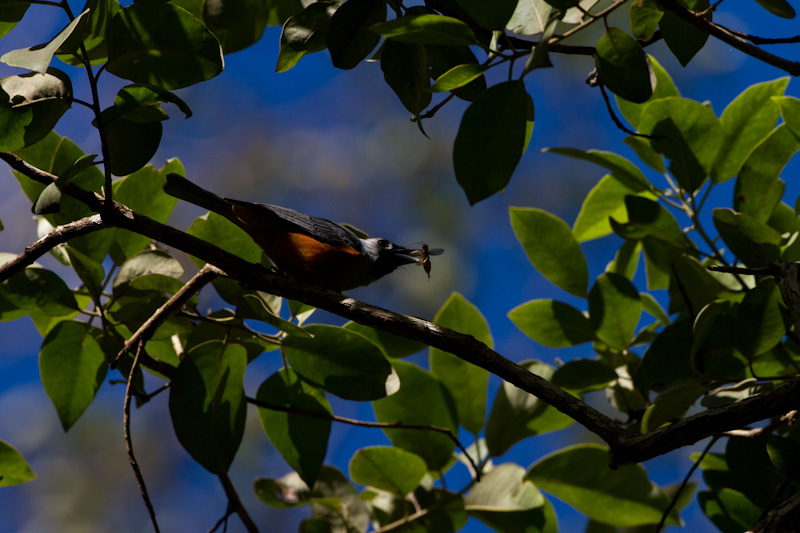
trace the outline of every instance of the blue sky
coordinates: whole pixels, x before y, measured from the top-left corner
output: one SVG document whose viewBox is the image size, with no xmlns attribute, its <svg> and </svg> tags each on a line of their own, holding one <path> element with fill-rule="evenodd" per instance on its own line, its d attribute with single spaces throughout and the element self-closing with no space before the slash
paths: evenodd
<svg viewBox="0 0 800 533">
<path fill-rule="evenodd" d="M 425 125 L 431 139 L 424 139 L 385 83 L 377 63 L 363 64 L 349 73 L 333 69 L 326 51 L 306 57 L 288 73 L 274 74 L 280 28 L 270 28 L 256 46 L 227 57 L 225 72 L 213 81 L 178 92 L 196 114 L 186 121 L 175 107 L 165 107 L 174 120 L 166 122 L 162 145 L 153 162 L 159 168 L 171 156 L 182 159 L 189 178 L 231 197 L 275 203 L 355 225 L 373 234 L 408 243 L 423 241 L 448 251 L 434 262 L 431 280 L 415 267 L 352 293 L 355 298 L 430 319 L 452 291 L 461 293 L 481 310 L 490 325 L 497 350 L 514 361 L 536 358 L 553 365 L 557 359 L 593 357 L 587 346 L 559 352 L 538 346 L 520 333 L 505 315 L 514 307 L 533 298 L 556 298 L 583 306 L 539 276 L 530 265 L 507 223 L 509 205 L 546 208 L 572 224 L 587 190 L 605 173 L 597 168 L 539 152 L 544 147 L 562 146 L 616 151 L 633 159 L 605 110 L 600 94 L 583 83 L 593 66 L 590 58 L 553 56 L 555 69 L 536 71 L 525 79 L 537 111 L 532 143 L 505 192 L 470 208 L 452 176 L 450 151 L 464 103 L 455 100 Z M 85 516 L 126 531 L 148 530 L 147 518 L 126 459 L 121 434 L 122 387 L 106 384 L 79 424 L 64 435 L 39 381 L 37 359 L 39 336 L 28 319 L 0 325 L 0 435 L 24 454 L 41 479 L 6 491 L 0 502 L 0 516 L 11 517 L 11 531 L 42 531 L 55 523 L 80 525 Z M 134 442 L 164 530 L 207 530 L 224 512 L 224 497 L 215 479 L 193 463 L 174 438 L 163 395 L 134 414 Z M 650 50 L 666 67 L 684 96 L 712 103 L 717 114 L 748 85 L 785 75 L 711 39 L 709 44 L 684 70 L 660 43 Z M 275 514 L 255 501 L 250 488 L 254 476 L 280 477 L 289 470 L 266 441 L 255 417 L 251 415 L 244 444 L 231 473 L 249 509 L 275 531 L 292 531 L 305 512 Z M 0 251 L 17 253 L 36 238 L 34 221 L 13 177 L 5 174 L 6 194 L 0 201 L 0 215 L 6 228 L 0 235 Z M 796 35 L 796 23 L 766 15 L 753 1 L 716 20 L 730 27 L 762 36 Z M 0 43 L 0 52 L 45 41 L 66 22 L 47 7 L 33 5 L 22 25 Z M 575 427 L 518 444 L 501 461 L 515 461 L 525 467 L 565 443 L 592 439 L 588 433 Z M 361 446 L 388 442 L 380 431 L 337 426 L 329 446 L 328 462 L 344 470 L 353 452 Z M 55 128 L 92 154 L 99 151 L 88 111 L 76 105 Z M 691 465 L 688 447 L 646 464 L 652 479 L 662 484 L 680 481 Z M 584 245 L 592 276 L 598 275 L 613 257 L 614 237 Z M 246 383 L 249 394 L 280 365 L 268 353 L 250 367 Z M 365 419 L 373 417 L 370 405 L 334 400 L 335 413 Z M 555 501 L 562 531 L 578 531 L 585 522 L 566 506 Z M 796 177 L 800 165 L 795 161 L 785 170 L 786 202 L 792 205 L 800 192 Z M 713 530 L 695 504 L 684 514 L 693 531 Z M 200 211 L 182 203 L 170 222 L 184 229 Z M 107 106 L 123 82 L 103 75 L 101 97 Z M 83 72 L 59 64 L 73 79 L 76 94 L 88 94 Z M 714 194 L 709 202 L 729 205 L 733 183 Z M 800 46 L 774 47 L 775 54 L 798 59 Z M 581 44 L 597 42 L 600 24 Z M 800 96 L 800 86 L 791 81 L 787 94 Z M 465 531 L 487 531 L 473 520 Z M 337 322 L 337 318 L 319 312 L 318 320 Z M 208 294 L 200 301 L 207 306 L 218 304 Z M 491 380 L 490 402 L 500 382 Z M 15 72 L 0 64 L 2 77 Z M 426 353 L 412 359 L 425 365 Z M 57 269 L 55 261 L 45 260 L 44 265 Z"/>
</svg>

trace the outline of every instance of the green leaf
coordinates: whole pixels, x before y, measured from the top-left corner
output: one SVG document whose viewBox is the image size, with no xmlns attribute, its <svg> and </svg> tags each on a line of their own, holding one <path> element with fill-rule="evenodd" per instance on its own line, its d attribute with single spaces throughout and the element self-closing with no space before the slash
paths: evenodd
<svg viewBox="0 0 800 533">
<path fill-rule="evenodd" d="M 628 101 L 616 96 L 616 102 L 620 111 L 625 118 L 633 127 L 638 129 L 642 114 L 649 103 L 659 99 L 673 97 L 681 97 L 678 90 L 670 76 L 657 60 L 652 56 L 648 55 L 649 62 L 655 75 L 655 87 L 652 96 L 648 102 L 641 104 Z M 646 3 L 653 0 L 645 0 Z M 632 6 L 639 3 L 635 2 Z"/>
<path fill-rule="evenodd" d="M 438 81 L 448 73 L 447 77 L 441 80 L 449 85 L 454 85 L 459 83 L 476 72 L 479 67 L 478 59 L 468 46 L 455 46 L 425 45 L 427 53 L 431 77 Z M 437 89 L 432 88 L 428 89 L 432 91 L 441 89 L 446 90 L 451 90 L 458 98 L 471 102 L 486 90 L 487 86 L 486 78 L 481 74 L 465 85 L 448 89 L 443 89 L 443 85 L 433 84 Z"/>
<path fill-rule="evenodd" d="M 663 14 L 663 10 L 656 0 L 643 0 L 631 3 L 629 14 L 630 23 L 633 36 L 644 41 L 650 41 L 658 29 L 658 24 Z"/>
<path fill-rule="evenodd" d="M 718 491 L 706 491 L 698 493 L 698 503 L 708 518 L 724 533 L 730 533 L 751 530 L 761 516 L 762 510 L 740 492 L 726 487 Z"/>
<path fill-rule="evenodd" d="M 628 216 L 628 223 L 624 225 L 626 232 L 642 238 L 647 234 L 663 242 L 680 249 L 688 249 L 691 245 L 683 232 L 674 216 L 667 209 L 651 199 L 640 196 L 629 195 L 625 199 L 625 204 Z"/>
<path fill-rule="evenodd" d="M 486 412 L 487 390 L 489 375 L 488 371 L 467 362 L 451 354 L 435 348 L 430 348 L 430 371 L 448 390 L 456 405 L 459 423 L 472 434 L 478 434 L 483 426 Z M 454 293 L 442 306 L 435 316 L 434 323 L 442 327 L 471 335 L 491 348 L 493 344 L 488 324 L 479 310 L 458 293 Z"/>
<path fill-rule="evenodd" d="M 639 168 L 627 159 L 615 153 L 595 150 L 584 151 L 572 148 L 547 148 L 542 151 L 550 152 L 581 160 L 587 161 L 595 164 L 610 171 L 614 177 L 628 188 L 635 192 L 640 192 L 652 189 L 653 187 Z"/>
<path fill-rule="evenodd" d="M 9 444 L 4 441 L 0 440 L 0 487 L 18 485 L 32 480 L 37 477 L 23 457 L 18 451 Z"/>
<path fill-rule="evenodd" d="M 263 253 L 261 249 L 245 231 L 221 215 L 212 212 L 197 218 L 187 230 L 188 234 L 206 241 L 248 262 L 258 264 L 261 260 Z M 199 267 L 206 262 L 192 258 Z"/>
<path fill-rule="evenodd" d="M 637 191 L 628 187 L 625 183 L 612 174 L 603 177 L 587 195 L 576 220 L 573 229 L 574 235 L 578 242 L 584 242 L 611 234 L 613 231 L 610 220 L 611 219 L 623 224 L 628 222 L 628 213 L 625 203 L 625 198 L 630 195 L 636 195 Z M 649 199 L 656 200 L 656 196 L 648 192 L 643 192 L 641 195 Z"/>
<path fill-rule="evenodd" d="M 647 433 L 683 417 L 694 403 L 707 392 L 707 388 L 699 383 L 679 383 L 667 389 L 657 396 L 652 405 L 648 408 L 643 417 L 641 429 L 642 433 Z"/>
<path fill-rule="evenodd" d="M 304 380 L 314 386 L 332 393 L 342 398 L 357 401 L 366 401 L 375 400 L 395 393 L 399 386 L 397 376 L 379 348 L 357 333 L 337 327 L 324 325 L 311 325 L 304 328 L 312 337 L 291 334 L 283 340 L 283 352 L 295 372 Z"/>
<path fill-rule="evenodd" d="M 656 151 L 665 155 L 670 161 L 669 170 L 677 180 L 680 186 L 689 192 L 694 192 L 701 186 L 711 170 L 723 141 L 720 122 L 709 107 L 693 100 L 678 98 L 667 98 L 654 101 L 642 113 L 638 128 L 641 133 L 654 136 L 650 141 L 651 145 Z"/>
<path fill-rule="evenodd" d="M 287 19 L 283 27 L 280 40 L 280 48 L 276 68 L 277 73 L 289 71 L 304 55 L 321 51 L 327 48 L 327 32 L 333 15 L 340 3 L 336 0 L 316 2 L 309 5 L 301 12 Z"/>
<path fill-rule="evenodd" d="M 782 78 L 777 80 L 753 85 L 738 96 L 723 112 L 720 118 L 721 130 L 723 141 L 715 162 L 711 176 L 714 183 L 721 183 L 737 175 L 751 152 L 773 129 L 779 117 L 779 108 L 773 103 L 772 98 L 783 94 L 790 78 Z"/>
<path fill-rule="evenodd" d="M 543 507 L 541 507 L 525 511 L 505 511 L 501 512 L 470 510 L 469 514 L 484 523 L 498 533 L 558 533 L 558 523 L 556 514 L 551 503 L 545 499 Z"/>
<path fill-rule="evenodd" d="M 271 7 L 270 3 L 257 0 L 250 0 L 231 2 L 220 0 L 205 0 L 203 4 L 203 21 L 219 40 L 224 54 L 229 54 L 246 48 L 257 42 L 261 38 L 270 18 L 271 12 Z"/>
<path fill-rule="evenodd" d="M 91 65 L 98 66 L 106 63 L 108 58 L 107 47 L 107 40 L 108 26 L 112 17 L 123 8 L 117 0 L 88 0 L 83 8 L 91 11 L 78 28 L 56 52 L 56 57 L 68 64 L 80 67 L 84 66 L 81 48 L 82 44 Z"/>
<path fill-rule="evenodd" d="M 3 11 L 1 16 L 0 14 L 0 38 L 1 38 L 8 34 L 24 16 L 28 8 L 32 3 L 28 0 L 5 0 L 3 3 Z"/>
<path fill-rule="evenodd" d="M 537 342 L 545 346 L 556 348 L 578 345 L 595 340 L 594 331 L 588 318 L 577 309 L 565 303 L 556 300 L 542 299 L 530 301 L 511 310 L 508 315 L 512 322 L 524 333 Z"/>
<path fill-rule="evenodd" d="M 59 211 L 62 197 L 62 190 L 65 185 L 73 179 L 82 171 L 92 166 L 97 155 L 93 154 L 87 154 L 82 156 L 77 160 L 60 176 L 52 183 L 46 186 L 37 199 L 32 209 L 34 214 L 45 214 L 54 213 Z"/>
<path fill-rule="evenodd" d="M 503 30 L 517 7 L 517 0 L 495 0 L 488 2 L 481 0 L 457 0 L 457 4 L 476 22 L 481 26 L 490 30 Z"/>
<path fill-rule="evenodd" d="M 774 130 L 757 146 L 751 151 L 740 172 L 736 182 L 733 206 L 736 211 L 752 216 L 760 222 L 767 222 L 779 204 L 784 192 L 785 183 L 778 179 L 783 169 L 800 147 L 799 139 L 790 132 L 786 124 L 779 126 Z"/>
<path fill-rule="evenodd" d="M 762 354 L 777 345 L 787 333 L 781 308 L 782 298 L 774 279 L 764 279 L 759 282 L 756 287 L 748 291 L 739 306 L 736 321 L 736 336 L 737 342 L 743 354 L 749 358 Z"/>
<path fill-rule="evenodd" d="M 769 12 L 777 16 L 788 19 L 793 19 L 796 15 L 795 10 L 787 0 L 756 0 L 759 5 L 760 5 Z"/>
<path fill-rule="evenodd" d="M 141 169 L 113 183 L 114 198 L 138 213 L 146 213 L 149 218 L 161 223 L 166 223 L 177 202 L 176 198 L 165 193 L 162 188 L 166 181 L 166 175 L 172 172 L 184 172 L 183 166 L 178 159 L 169 160 L 162 169 L 156 170 L 151 165 Z M 145 249 L 152 240 L 148 237 L 119 228 L 114 233 L 114 242 L 111 252 L 113 259 L 119 264 Z"/>
<path fill-rule="evenodd" d="M 486 443 L 491 456 L 497 457 L 502 455 L 518 442 L 529 437 L 565 428 L 575 421 L 536 397 L 504 381 L 497 392 L 486 428 Z M 546 380 L 550 380 L 554 372 L 553 368 L 543 363 L 532 360 L 520 363 L 522 367 Z"/>
<path fill-rule="evenodd" d="M 400 360 L 393 360 L 392 364 L 400 381 L 400 390 L 391 396 L 373 402 L 376 419 L 380 422 L 433 426 L 449 429 L 453 435 L 457 434 L 457 416 L 454 403 L 443 384 L 430 374 L 417 366 Z M 424 459 L 429 470 L 439 470 L 449 463 L 455 446 L 454 442 L 446 435 L 436 431 L 404 429 L 383 429 L 393 445 L 418 455 Z"/>
<path fill-rule="evenodd" d="M 581 359 L 576 359 L 565 364 L 557 369 L 551 378 L 551 382 L 555 385 L 564 389 L 575 393 L 603 389 L 611 382 L 616 380 L 618 376 L 615 370 L 599 360 Z"/>
<path fill-rule="evenodd" d="M 565 448 L 538 461 L 529 469 L 527 477 L 541 489 L 552 494 L 592 519 L 617 527 L 632 527 L 659 522 L 668 504 L 665 494 L 648 480 L 644 468 L 638 465 L 623 466 L 615 470 L 609 468 L 610 453 L 607 448 L 591 444 Z M 680 523 L 674 510 L 668 517 L 666 523 L 674 525 Z"/>
<path fill-rule="evenodd" d="M 493 468 L 483 475 L 480 482 L 476 483 L 464 499 L 464 508 L 468 511 L 484 511 L 499 512 L 524 511 L 542 507 L 545 502 L 543 495 L 530 480 L 526 479 L 526 472 L 524 468 L 512 463 L 504 463 Z"/>
<path fill-rule="evenodd" d="M 549 68 L 553 66 L 549 56 L 550 41 L 558 24 L 563 17 L 563 12 L 559 9 L 551 9 L 548 14 L 546 22 L 538 45 L 535 46 L 526 63 L 523 73 L 525 75 L 533 70 L 540 68 Z M 561 3 L 555 2 L 551 0 L 551 3 Z M 570 0 L 565 1 L 570 2 Z"/>
<path fill-rule="evenodd" d="M 99 301 L 102 292 L 105 273 L 102 264 L 101 264 L 73 247 L 67 245 L 66 249 L 71 265 L 82 282 L 91 295 Z"/>
<path fill-rule="evenodd" d="M 358 493 L 341 472 L 330 466 L 323 466 L 313 491 L 302 481 L 296 473 L 291 473 L 280 479 L 257 478 L 254 484 L 256 495 L 263 503 L 278 508 L 287 508 L 310 503 L 314 504 L 313 511 L 316 522 L 327 525 L 329 529 L 322 531 L 346 532 L 348 526 L 357 531 L 366 531 L 369 524 L 369 516 Z"/>
<path fill-rule="evenodd" d="M 324 461 L 332 422 L 330 418 L 333 414 L 329 403 L 322 392 L 299 380 L 296 374 L 289 368 L 283 368 L 264 381 L 259 388 L 256 397 L 260 401 L 288 408 L 289 412 L 258 407 L 258 415 L 266 435 L 284 459 L 300 476 L 307 485 L 313 487 Z M 293 412 L 293 410 L 319 414 L 321 418 L 314 418 Z"/>
<path fill-rule="evenodd" d="M 781 115 L 786 125 L 800 141 L 800 99 L 789 97 L 774 97 L 773 99 L 779 106 Z"/>
<path fill-rule="evenodd" d="M 535 269 L 555 285 L 576 296 L 585 297 L 588 284 L 588 267 L 584 254 L 570 228 L 563 220 L 543 210 L 528 208 L 519 208 L 511 207 L 510 212 L 511 224 L 518 239 Z"/>
<path fill-rule="evenodd" d="M 621 275 L 607 272 L 599 276 L 591 290 L 588 297 L 589 311 L 589 319 L 599 339 L 612 347 L 624 349 L 629 347 L 631 342 L 642 311 L 642 303 L 638 291 L 628 279 Z"/>
<path fill-rule="evenodd" d="M 656 85 L 655 73 L 650 65 L 647 55 L 635 39 L 623 30 L 613 27 L 609 27 L 606 34 L 597 43 L 594 55 L 599 81 L 615 94 L 626 100 L 636 103 L 643 103 L 650 98 Z"/>
<path fill-rule="evenodd" d="M 246 402 L 244 392 L 244 375 L 247 362 L 246 350 L 242 345 L 217 342 L 209 342 L 192 349 L 180 363 L 171 382 L 169 402 L 170 413 L 176 434 L 181 444 L 198 463 L 214 474 L 223 474 L 227 472 L 240 445 L 245 426 L 246 414 Z"/>
<path fill-rule="evenodd" d="M 78 310 L 78 305 L 72 292 L 58 275 L 51 271 L 38 267 L 29 267 L 0 283 L 0 295 L 15 306 L 30 312 L 36 311 L 47 316 L 63 316 L 68 315 Z"/>
<path fill-rule="evenodd" d="M 435 83 L 428 89 L 432 92 L 440 92 L 453 91 L 466 85 L 476 79 L 480 78 L 487 69 L 486 66 L 479 64 L 465 64 L 458 65 L 449 70 L 436 79 Z"/>
<path fill-rule="evenodd" d="M 626 240 L 617 251 L 614 260 L 606 266 L 606 271 L 622 275 L 632 281 L 636 273 L 641 252 L 641 242 L 633 240 Z"/>
<path fill-rule="evenodd" d="M 778 259 L 780 252 L 779 247 L 781 240 L 781 236 L 779 232 L 763 223 L 748 215 L 737 213 L 729 209 L 718 208 L 713 210 L 713 222 L 720 236 L 732 253 L 740 260 L 750 267 L 764 266 Z"/>
<path fill-rule="evenodd" d="M 417 116 L 427 107 L 431 100 L 431 93 L 427 90 L 430 85 L 430 79 L 427 54 L 424 45 L 387 41 L 381 49 L 381 67 L 386 83 L 395 93 L 408 111 Z"/>
<path fill-rule="evenodd" d="M 350 461 L 349 468 L 350 476 L 354 482 L 405 496 L 417 488 L 427 471 L 426 463 L 419 456 L 399 448 L 376 446 L 375 447 L 361 448 L 355 453 Z"/>
<path fill-rule="evenodd" d="M 518 2 L 515 10 L 507 24 L 507 29 L 516 34 L 521 35 L 534 35 L 542 33 L 544 30 L 553 7 L 544 0 L 525 0 Z"/>
<path fill-rule="evenodd" d="M 788 476 L 792 474 L 794 470 L 800 466 L 800 444 L 794 439 L 775 435 L 771 435 L 767 444 L 767 451 L 773 465 L 783 474 Z"/>
<path fill-rule="evenodd" d="M 669 317 L 660 305 L 650 293 L 641 292 L 640 294 L 643 304 L 643 310 L 658 320 L 663 326 L 668 326 L 671 322 Z"/>
<path fill-rule="evenodd" d="M 64 431 L 68 431 L 92 402 L 106 375 L 108 364 L 103 350 L 95 338 L 101 332 L 87 324 L 79 322 L 66 321 L 57 323 L 43 341 L 39 359 L 41 378 L 45 391 L 55 407 Z"/>
<path fill-rule="evenodd" d="M 455 18 L 431 14 L 422 14 L 420 15 L 407 15 L 393 20 L 372 25 L 370 29 L 388 39 L 407 43 L 418 44 L 447 45 L 451 46 L 462 45 L 472 45 L 477 44 L 474 34 L 467 24 Z"/>
<path fill-rule="evenodd" d="M 113 288 L 115 293 L 124 289 L 126 285 L 130 283 L 137 278 L 149 274 L 160 274 L 176 278 L 180 277 L 183 273 L 183 268 L 180 263 L 167 252 L 163 250 L 147 250 L 140 253 L 123 263 L 113 282 Z"/>
<path fill-rule="evenodd" d="M 136 82 L 155 85 L 168 90 L 186 87 L 213 78 L 223 70 L 222 49 L 216 37 L 197 19 L 183 9 L 171 4 L 148 4 L 136 4 L 125 8 L 112 18 L 108 32 L 108 56 L 107 70 L 116 76 Z"/>
<path fill-rule="evenodd" d="M 380 40 L 380 36 L 370 29 L 375 25 L 386 21 L 387 9 L 385 0 L 348 0 L 337 9 L 331 18 L 327 32 L 326 43 L 334 66 L 341 69 L 350 69 L 354 68 L 367 58 Z"/>
<path fill-rule="evenodd" d="M 507 81 L 493 86 L 480 94 L 464 112 L 455 141 L 453 151 L 454 168 L 457 180 L 472 205 L 502 190 L 508 183 L 525 150 L 528 137 L 528 129 L 533 124 L 532 101 L 522 81 Z"/>
<path fill-rule="evenodd" d="M 385 331 L 376 329 L 353 322 L 349 322 L 342 327 L 348 330 L 354 331 L 365 337 L 380 348 L 387 357 L 397 358 L 401 358 L 409 356 L 422 350 L 427 346 L 424 344 L 385 332 Z"/>
<path fill-rule="evenodd" d="M 525 150 L 530 128 L 533 124 L 533 103 L 522 81 L 508 81 L 493 86 L 485 91 L 467 108 L 461 120 L 453 149 L 453 164 L 458 182 L 472 205 L 503 189 L 508 183 Z"/>
<path fill-rule="evenodd" d="M 45 138 L 30 147 L 14 152 L 29 164 L 58 176 L 64 175 L 84 154 L 70 139 L 61 137 L 52 130 Z M 100 263 L 105 257 L 113 234 L 109 230 L 91 233 L 71 240 L 69 244 Z M 59 213 L 44 216 L 54 227 L 68 223 L 95 214 L 88 206 L 70 197 L 62 197 Z M 85 190 L 99 192 L 104 182 L 103 174 L 96 166 L 91 166 L 78 174 L 71 182 Z M 27 197 L 33 202 L 37 199 L 46 186 L 19 173 L 14 173 Z"/>
<path fill-rule="evenodd" d="M 0 61 L 12 67 L 18 67 L 44 74 L 48 72 L 48 68 L 53 56 L 59 47 L 65 42 L 80 23 L 82 18 L 90 11 L 85 10 L 74 19 L 46 45 L 39 45 L 23 49 L 15 50 L 5 53 L 0 59 Z"/>
<path fill-rule="evenodd" d="M 706 43 L 709 34 L 671 11 L 666 9 L 658 24 L 663 37 L 670 50 L 684 68 Z M 689 9 L 699 12 L 704 11 L 710 6 L 708 0 L 687 1 Z M 711 11 L 707 11 L 706 18 L 711 21 Z"/>
<path fill-rule="evenodd" d="M 636 152 L 637 156 L 652 169 L 661 174 L 665 173 L 666 169 L 663 156 L 655 151 L 652 147 L 649 142 L 641 137 L 631 135 L 622 140 L 624 143 Z M 620 99 L 618 102 L 626 102 Z"/>
<path fill-rule="evenodd" d="M 0 140 L 0 151 L 17 151 L 24 147 L 30 146 L 38 142 L 50 133 L 61 117 L 71 107 L 72 85 L 67 75 L 54 68 L 49 68 L 46 73 L 31 73 L 7 77 L 0 79 Z"/>
</svg>

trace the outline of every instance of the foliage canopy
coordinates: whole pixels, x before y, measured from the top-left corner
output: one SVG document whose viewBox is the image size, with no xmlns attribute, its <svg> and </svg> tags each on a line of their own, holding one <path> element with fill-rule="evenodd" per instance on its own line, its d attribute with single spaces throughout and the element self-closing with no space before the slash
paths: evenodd
<svg viewBox="0 0 800 533">
<path fill-rule="evenodd" d="M 605 6 L 593 0 L 433 0 L 414 6 L 393 0 L 282 0 L 137 2 L 123 7 L 117 0 L 89 0 L 77 16 L 66 2 L 43 2 L 65 12 L 65 27 L 46 43 L 4 53 L 0 61 L 28 72 L 0 79 L 0 153 L 49 231 L 21 254 L 4 254 L 0 274 L 0 321 L 30 317 L 43 337 L 39 359 L 41 380 L 65 431 L 77 423 L 112 370 L 126 379 L 126 438 L 130 446 L 130 403 L 144 404 L 168 384 L 169 412 L 178 440 L 192 458 L 222 480 L 231 507 L 249 531 L 258 531 L 227 475 L 243 439 L 248 404 L 256 408 L 266 436 L 294 471 L 286 476 L 256 477 L 253 490 L 264 504 L 280 509 L 311 504 L 301 531 L 459 531 L 471 516 L 502 533 L 558 531 L 551 496 L 560 499 L 588 517 L 591 532 L 682 524 L 679 512 L 693 497 L 694 483 L 659 488 L 639 463 L 707 438 L 710 446 L 695 457 L 706 486 L 696 497 L 701 509 L 721 531 L 776 530 L 799 516 L 797 401 L 800 358 L 800 291 L 797 286 L 800 234 L 797 202 L 784 196 L 783 168 L 800 148 L 800 99 L 784 95 L 790 78 L 755 82 L 717 116 L 710 106 L 684 97 L 648 47 L 661 39 L 684 66 L 713 38 L 797 77 L 800 65 L 763 50 L 760 39 L 717 25 L 713 15 L 726 6 L 701 0 L 617 0 Z M 266 270 L 269 261 L 246 234 L 215 213 L 199 218 L 183 233 L 164 225 L 177 202 L 162 191 L 167 173 L 185 174 L 177 158 L 158 170 L 148 165 L 160 143 L 169 103 L 189 119 L 192 110 L 175 92 L 222 74 L 225 56 L 256 43 L 268 25 L 283 25 L 276 71 L 287 72 L 307 55 L 328 50 L 334 67 L 349 70 L 366 61 L 379 61 L 384 80 L 424 134 L 424 124 L 454 97 L 468 101 L 452 149 L 454 175 L 471 205 L 504 190 L 534 136 L 535 105 L 524 83 L 529 72 L 551 66 L 551 54 L 583 54 L 595 60 L 588 82 L 599 89 L 639 161 L 608 152 L 555 146 L 549 152 L 590 163 L 608 172 L 589 192 L 573 225 L 544 210 L 517 206 L 509 211 L 511 226 L 533 267 L 566 296 L 522 302 L 507 315 L 532 341 L 553 348 L 589 345 L 594 354 L 553 367 L 535 359 L 516 364 L 493 351 L 491 329 L 478 308 L 457 293 L 444 303 L 431 324 L 300 285 Z M 335 416 L 328 395 L 372 404 L 376 422 L 355 422 L 384 430 L 389 444 L 355 452 L 346 474 L 324 464 L 332 423 L 354 423 Z M 579 444 L 530 460 L 531 464 L 494 463 L 513 446 L 578 422 L 606 444 Z M 103 153 L 89 154 L 53 129 L 74 103 L 91 109 Z M 36 477 L 21 453 L 0 440 L 0 486 L 19 485 Z M 244 390 L 248 363 L 279 348 L 286 364 L 254 392 Z M 592 280 L 582 245 L 605 238 L 616 250 L 605 271 Z M 33 1 L 0 0 L 0 39 L 22 21 Z M 34 262 L 48 251 L 79 278 L 81 286 L 71 290 L 61 275 Z M 154 241 L 194 255 L 200 270 L 184 285 L 182 265 Z M 209 282 L 228 307 L 200 312 L 195 294 Z M 129 81 L 104 108 L 96 87 L 109 75 Z M 343 327 L 308 323 L 316 306 L 353 320 Z M 603 389 L 617 416 L 603 415 L 583 401 L 586 394 Z M 600 22 L 606 29 L 594 46 L 574 45 L 571 37 Z M 795 10 L 786 0 L 757 0 L 774 17 L 794 18 Z M 727 205 L 707 205 L 712 190 L 735 179 L 734 196 Z M 456 490 L 443 481 L 457 468 L 466 468 L 471 481 Z M 74 95 L 71 77 L 88 73 L 92 95 Z M 630 10 L 628 27 L 610 27 L 607 16 L 619 9 Z M 128 451 L 157 531 L 158 524 L 132 451 Z M 402 360 L 429 347 L 428 368 Z M 490 373 L 505 380 L 494 398 L 487 397 Z M 272 327 L 270 335 L 250 327 L 255 321 Z M 724 451 L 708 452 L 718 439 L 727 439 Z M 475 435 L 474 445 L 462 445 L 463 434 Z"/>
</svg>

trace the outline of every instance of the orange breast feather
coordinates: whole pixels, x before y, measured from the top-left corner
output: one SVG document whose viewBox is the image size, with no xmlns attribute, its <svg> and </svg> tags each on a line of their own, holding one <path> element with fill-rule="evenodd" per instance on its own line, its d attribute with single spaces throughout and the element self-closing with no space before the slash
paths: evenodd
<svg viewBox="0 0 800 533">
<path fill-rule="evenodd" d="M 335 246 L 321 242 L 309 236 L 299 233 L 283 233 L 272 242 L 270 248 L 264 250 L 279 268 L 292 276 L 318 284 L 335 287 L 339 282 L 355 264 L 359 257 L 359 252 L 346 244 Z"/>
</svg>

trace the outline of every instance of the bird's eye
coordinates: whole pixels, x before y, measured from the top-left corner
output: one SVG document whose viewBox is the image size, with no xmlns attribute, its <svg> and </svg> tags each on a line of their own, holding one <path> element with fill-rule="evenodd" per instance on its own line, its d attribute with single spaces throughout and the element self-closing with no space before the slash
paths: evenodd
<svg viewBox="0 0 800 533">
<path fill-rule="evenodd" d="M 389 248 L 391 247 L 391 243 L 389 240 L 385 239 L 379 239 L 377 242 L 378 245 L 383 248 Z"/>
</svg>

